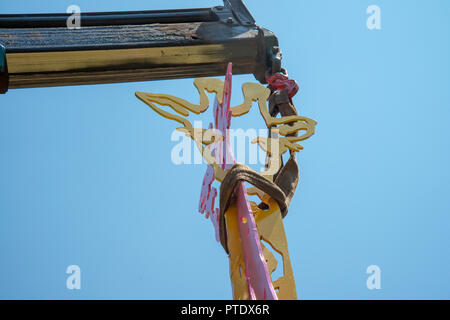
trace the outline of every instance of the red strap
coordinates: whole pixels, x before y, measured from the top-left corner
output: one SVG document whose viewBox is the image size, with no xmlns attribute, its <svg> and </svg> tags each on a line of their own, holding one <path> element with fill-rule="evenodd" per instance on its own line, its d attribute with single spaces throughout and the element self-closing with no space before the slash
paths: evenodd
<svg viewBox="0 0 450 320">
<path fill-rule="evenodd" d="M 266 79 L 269 85 L 269 86 L 272 91 L 279 90 L 279 91 L 283 90 L 287 90 L 287 91 L 289 98 L 291 98 L 298 92 L 299 88 L 298 83 L 294 80 L 290 80 L 287 75 L 286 75 L 282 73 L 276 73 Z"/>
</svg>

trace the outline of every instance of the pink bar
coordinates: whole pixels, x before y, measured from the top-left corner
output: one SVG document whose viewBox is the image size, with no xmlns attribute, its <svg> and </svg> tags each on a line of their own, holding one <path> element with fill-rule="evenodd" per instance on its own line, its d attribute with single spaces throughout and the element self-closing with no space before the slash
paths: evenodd
<svg viewBox="0 0 450 320">
<path fill-rule="evenodd" d="M 242 248 L 246 265 L 247 275 L 247 280 L 249 284 L 249 288 L 253 289 L 256 300 L 276 300 L 278 299 L 275 291 L 273 287 L 264 256 L 263 256 L 256 225 L 253 214 L 250 207 L 244 182 L 242 182 L 237 192 L 237 205 L 240 233 Z"/>
<path fill-rule="evenodd" d="M 247 280 L 249 288 L 249 294 L 252 299 L 263 300 L 276 300 L 278 299 L 272 284 L 271 278 L 263 255 L 260 243 L 255 220 L 248 200 L 245 183 L 241 182 L 239 187 L 236 188 L 238 219 L 242 249 L 246 266 Z M 232 80 L 232 64 L 229 63 L 226 76 L 222 110 L 216 113 L 216 117 L 219 116 L 216 122 L 225 136 L 223 149 L 224 151 L 224 169 L 230 169 L 236 162 L 232 151 L 230 148 L 228 130 L 230 127 L 231 114 L 230 107 Z"/>
<path fill-rule="evenodd" d="M 244 181 L 235 189 L 237 202 L 238 221 L 241 244 L 244 258 L 249 290 L 249 295 L 252 300 L 276 300 L 278 299 L 272 284 L 270 275 L 262 251 L 254 218 L 247 195 L 246 187 Z M 222 169 L 227 170 L 231 168 L 236 162 L 230 146 L 228 131 L 230 127 L 231 117 L 230 105 L 232 82 L 232 63 L 228 64 L 222 105 L 219 104 L 216 97 L 214 108 L 214 120 L 215 128 L 221 131 L 224 138 L 223 142 L 213 146 L 215 159 L 221 164 Z M 213 168 L 208 166 L 203 182 L 199 208 L 200 213 L 206 213 L 206 217 L 211 219 L 215 229 L 216 240 L 219 240 L 218 221 L 218 209 L 214 209 L 214 202 L 217 192 L 215 188 L 211 187 L 214 179 L 213 174 Z"/>
</svg>

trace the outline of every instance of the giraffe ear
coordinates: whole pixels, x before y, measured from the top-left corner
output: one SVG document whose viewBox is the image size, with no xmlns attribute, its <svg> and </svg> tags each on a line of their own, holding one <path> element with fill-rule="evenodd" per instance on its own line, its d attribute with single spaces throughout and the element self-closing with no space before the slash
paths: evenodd
<svg viewBox="0 0 450 320">
<path fill-rule="evenodd" d="M 185 104 L 189 104 L 190 103 L 180 98 L 171 95 L 161 94 L 149 93 L 139 92 L 135 92 L 136 96 L 145 103 L 149 105 L 151 103 L 155 103 L 161 106 L 168 106 L 177 113 L 185 117 L 189 116 L 189 111 Z"/>
<path fill-rule="evenodd" d="M 144 101 L 145 98 L 144 97 L 145 93 L 141 92 L 135 92 L 135 96 L 139 99 L 143 101 Z"/>
<path fill-rule="evenodd" d="M 153 101 L 153 98 L 154 94 L 140 92 L 136 92 L 135 94 L 137 98 L 138 98 L 142 101 L 157 113 L 162 116 L 170 120 L 176 121 L 177 122 L 183 125 L 187 132 L 189 132 L 194 129 L 190 121 L 185 117 L 175 114 L 169 112 L 165 110 L 164 110 L 157 106 L 158 103 Z"/>
<path fill-rule="evenodd" d="M 148 93 L 142 92 L 135 92 L 135 96 L 141 100 L 145 100 L 147 97 Z"/>
</svg>

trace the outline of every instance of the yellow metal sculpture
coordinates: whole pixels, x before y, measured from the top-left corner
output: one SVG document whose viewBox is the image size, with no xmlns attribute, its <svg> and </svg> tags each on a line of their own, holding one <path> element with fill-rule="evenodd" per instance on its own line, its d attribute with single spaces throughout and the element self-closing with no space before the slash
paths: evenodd
<svg viewBox="0 0 450 320">
<path fill-rule="evenodd" d="M 264 202 L 268 204 L 269 209 L 265 210 L 260 209 L 255 202 L 251 202 L 252 211 L 254 212 L 257 227 L 260 238 L 270 245 L 274 250 L 282 256 L 281 266 L 279 261 L 277 261 L 273 253 L 263 244 L 263 254 L 269 269 L 269 273 L 272 275 L 277 267 L 283 269 L 283 276 L 279 277 L 276 281 L 272 281 L 274 287 L 280 300 L 297 300 L 295 281 L 289 256 L 286 237 L 280 211 L 278 204 L 265 194 L 256 188 L 251 188 L 247 190 L 249 195 L 258 195 Z M 229 258 L 230 262 L 230 278 L 233 285 L 233 298 L 236 300 L 248 300 L 249 298 L 245 272 L 246 272 L 245 264 L 240 244 L 239 238 L 237 212 L 236 206 L 230 206 L 226 213 L 227 227 L 229 232 L 228 241 L 230 252 Z"/>
<path fill-rule="evenodd" d="M 171 95 L 150 93 L 136 92 L 136 96 L 163 117 L 180 123 L 184 126 L 176 129 L 186 133 L 189 137 L 193 139 L 206 162 L 214 168 L 218 179 L 221 183 L 225 173 L 220 169 L 215 158 L 211 154 L 210 150 L 204 148 L 203 145 L 208 145 L 223 138 L 221 134 L 211 129 L 194 128 L 191 122 L 184 117 L 189 116 L 189 111 L 199 115 L 207 110 L 210 103 L 205 91 L 217 94 L 218 103 L 222 103 L 221 97 L 223 93 L 224 83 L 221 79 L 195 79 L 194 84 L 200 95 L 200 104 L 196 105 L 185 100 Z M 284 124 L 277 128 L 279 134 L 285 136 L 300 131 L 306 131 L 303 135 L 297 137 L 273 138 L 257 137 L 253 142 L 257 142 L 263 150 L 269 153 L 276 153 L 276 157 L 271 157 L 271 163 L 267 171 L 260 173 L 271 180 L 273 180 L 273 174 L 278 171 L 281 164 L 280 157 L 289 150 L 297 152 L 301 150 L 302 146 L 294 142 L 305 140 L 314 134 L 315 130 L 316 121 L 302 116 L 290 116 L 278 118 L 271 117 L 266 106 L 266 102 L 270 94 L 270 90 L 262 85 L 255 83 L 243 83 L 242 90 L 245 99 L 243 104 L 230 108 L 232 112 L 233 117 L 241 116 L 249 112 L 253 101 L 258 101 L 259 108 L 260 112 L 268 127 Z M 163 110 L 154 104 L 171 107 L 179 115 Z M 277 163 L 272 164 L 274 158 Z M 267 172 L 272 172 L 272 174 L 267 174 Z"/>
<path fill-rule="evenodd" d="M 206 93 L 216 93 L 218 103 L 222 105 L 227 90 L 226 83 L 218 79 L 195 79 L 194 84 L 200 95 L 200 104 L 194 104 L 183 99 L 171 95 L 150 93 L 136 92 L 136 96 L 161 116 L 179 123 L 183 126 L 177 128 L 193 140 L 205 160 L 214 170 L 214 179 L 222 182 L 228 171 L 213 152 L 209 146 L 224 140 L 223 134 L 211 128 L 194 128 L 191 122 L 186 118 L 190 113 L 201 114 L 208 109 L 210 102 Z M 270 181 L 274 182 L 274 176 L 282 166 L 282 155 L 289 151 L 294 154 L 303 148 L 297 142 L 307 139 L 314 134 L 316 122 L 311 119 L 296 115 L 285 116 L 279 118 L 271 116 L 267 107 L 267 101 L 272 91 L 258 83 L 243 83 L 242 88 L 244 102 L 240 105 L 229 108 L 233 117 L 237 117 L 247 114 L 252 106 L 253 102 L 257 102 L 261 114 L 268 128 L 273 128 L 275 134 L 268 138 L 264 137 L 258 137 L 251 142 L 256 143 L 270 156 L 266 170 L 260 174 Z M 284 230 L 281 212 L 278 203 L 267 194 L 255 187 L 247 189 L 246 194 L 250 196 L 257 196 L 265 205 L 263 209 L 254 202 L 249 202 L 256 226 L 267 269 L 270 276 L 278 268 L 283 268 L 283 275 L 271 283 L 278 299 L 297 299 L 294 277 L 288 251 L 286 235 Z M 239 219 L 237 203 L 233 202 L 225 212 L 230 266 L 230 276 L 233 287 L 233 299 L 249 299 L 261 297 L 252 293 L 248 280 L 248 270 L 242 243 L 242 234 L 239 230 L 241 224 L 249 223 L 246 218 Z M 271 249 L 281 255 L 283 261 L 277 261 Z M 174 113 L 161 109 L 164 106 L 171 108 Z M 302 135 L 296 136 L 302 130 Z"/>
</svg>

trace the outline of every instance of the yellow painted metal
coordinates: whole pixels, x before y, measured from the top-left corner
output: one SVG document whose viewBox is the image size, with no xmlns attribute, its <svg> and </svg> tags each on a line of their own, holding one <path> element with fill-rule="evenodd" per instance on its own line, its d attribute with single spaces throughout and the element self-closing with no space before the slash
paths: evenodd
<svg viewBox="0 0 450 320">
<path fill-rule="evenodd" d="M 9 73 L 56 72 L 71 71 L 86 68 L 95 68 L 108 67 L 114 65 L 120 66 L 129 64 L 134 65 L 168 64 L 181 65 L 184 63 L 217 63 L 222 61 L 226 58 L 223 53 L 225 49 L 223 44 L 211 44 L 200 46 L 187 46 L 182 48 L 188 53 L 180 56 L 178 47 L 170 47 L 162 49 L 157 47 L 151 48 L 120 49 L 108 50 L 100 50 L 76 51 L 41 52 L 23 53 L 8 53 L 7 57 L 10 68 Z"/>
<path fill-rule="evenodd" d="M 255 202 L 251 202 L 251 205 L 260 238 L 271 246 L 273 250 L 282 256 L 282 261 L 277 261 L 275 257 L 266 246 L 262 242 L 263 253 L 267 263 L 271 275 L 278 268 L 283 268 L 283 275 L 274 281 L 272 281 L 279 300 L 296 300 L 297 296 L 294 276 L 289 254 L 288 249 L 287 240 L 285 232 L 281 213 L 278 205 L 275 200 L 255 188 L 251 188 L 247 190 L 249 195 L 258 195 L 262 201 L 268 205 L 268 210 L 259 209 Z"/>
<path fill-rule="evenodd" d="M 266 104 L 270 94 L 270 89 L 256 83 L 243 83 L 242 88 L 244 102 L 240 105 L 231 108 L 233 117 L 241 116 L 249 112 L 253 102 L 257 102 L 267 127 L 278 126 L 271 138 L 258 137 L 251 142 L 256 143 L 265 151 L 271 155 L 269 166 L 261 175 L 272 181 L 274 173 L 276 173 L 282 164 L 281 158 L 283 154 L 289 150 L 299 152 L 303 147 L 296 143 L 306 139 L 314 134 L 316 121 L 302 116 L 288 116 L 277 118 L 270 116 Z M 187 118 L 189 111 L 198 114 L 205 112 L 208 108 L 210 103 L 206 92 L 216 93 L 220 104 L 224 87 L 224 82 L 218 79 L 195 79 L 194 84 L 200 94 L 200 101 L 198 105 L 180 98 L 166 94 L 136 92 L 136 96 L 156 112 L 167 119 L 173 120 L 183 125 L 183 127 L 177 128 L 193 140 L 207 163 L 214 168 L 215 179 L 221 182 L 226 174 L 208 148 L 203 147 L 223 139 L 220 134 L 211 129 L 195 128 Z M 280 210 L 278 204 L 271 197 L 254 186 L 246 191 L 249 196 L 256 195 L 269 207 L 265 210 L 260 209 L 255 202 L 250 202 L 260 239 L 264 257 L 265 257 L 270 275 L 278 268 L 283 268 L 283 275 L 273 282 L 278 298 L 284 300 L 297 299 L 296 287 L 287 245 L 287 241 Z M 237 300 L 246 300 L 250 298 L 245 266 L 240 239 L 237 209 L 233 202 L 225 213 L 228 237 L 230 276 L 233 287 L 233 297 Z M 268 244 L 273 250 L 282 256 L 282 261 L 277 261 L 273 253 L 264 243 Z M 295 137 L 285 137 L 287 135 L 299 131 L 305 131 L 302 135 Z M 175 114 L 162 109 L 156 105 L 170 107 Z M 278 134 L 284 137 L 279 138 Z"/>
<path fill-rule="evenodd" d="M 210 129 L 194 128 L 192 124 L 186 117 L 189 116 L 189 111 L 199 115 L 207 110 L 210 103 L 206 92 L 212 93 L 216 93 L 219 103 L 221 102 L 224 85 L 223 80 L 207 78 L 209 79 L 195 79 L 194 84 L 198 91 L 200 96 L 200 104 L 194 104 L 190 102 L 172 95 L 150 93 L 136 92 L 136 96 L 163 117 L 180 123 L 184 126 L 176 129 L 186 133 L 194 142 L 207 163 L 213 167 L 215 171 L 217 180 L 221 181 L 226 173 L 220 168 L 210 150 L 203 146 L 222 139 L 220 134 Z M 243 83 L 242 88 L 244 102 L 240 105 L 230 108 L 234 117 L 241 116 L 249 112 L 253 102 L 257 100 L 260 112 L 268 127 L 279 125 L 276 129 L 279 134 L 283 136 L 300 131 L 305 133 L 297 137 L 273 138 L 268 139 L 263 137 L 256 138 L 252 143 L 258 143 L 264 150 L 272 155 L 268 168 L 260 174 L 273 182 L 273 176 L 278 170 L 282 163 L 281 158 L 283 154 L 289 150 L 297 152 L 303 148 L 294 142 L 302 141 L 313 135 L 315 131 L 316 121 L 302 116 L 289 116 L 277 118 L 270 116 L 266 106 L 267 100 L 270 94 L 270 90 L 258 83 Z M 177 113 L 175 115 L 158 107 L 157 104 L 161 106 L 168 106 Z"/>
<path fill-rule="evenodd" d="M 283 261 L 277 261 L 275 256 L 268 247 L 261 242 L 262 251 L 268 267 L 269 273 L 272 275 L 278 268 L 283 270 L 283 275 L 272 282 L 279 300 L 296 300 L 297 296 L 294 276 L 288 250 L 287 241 L 280 210 L 277 203 L 262 191 L 254 187 L 247 189 L 248 195 L 258 195 L 268 206 L 267 210 L 259 209 L 255 202 L 250 202 L 254 216 L 260 239 L 271 246 L 274 251 L 281 255 Z M 233 298 L 236 300 L 249 300 L 249 291 L 246 279 L 246 269 L 241 247 L 239 231 L 237 210 L 235 204 L 231 204 L 225 215 L 228 234 L 229 261 L 230 267 L 230 279 L 232 283 L 233 291 Z"/>
<path fill-rule="evenodd" d="M 248 283 L 246 279 L 246 269 L 241 245 L 238 221 L 238 215 L 235 203 L 232 203 L 226 212 L 225 216 L 228 235 L 228 246 L 230 253 L 229 257 L 230 279 L 232 284 L 233 294 L 233 299 L 238 300 L 249 300 L 249 292 Z"/>
<path fill-rule="evenodd" d="M 240 105 L 231 108 L 232 114 L 234 116 L 241 116 L 249 112 L 253 102 L 258 102 L 259 110 L 268 128 L 275 125 L 283 125 L 278 128 L 280 130 L 280 134 L 284 135 L 302 130 L 306 131 L 301 140 L 305 140 L 314 134 L 314 132 L 316 121 L 302 116 L 286 116 L 278 118 L 270 116 L 266 103 L 270 95 L 270 90 L 259 83 L 244 83 L 242 86 L 242 90 L 244 98 L 244 102 Z M 293 125 L 287 125 L 287 123 L 293 123 Z"/>
</svg>

